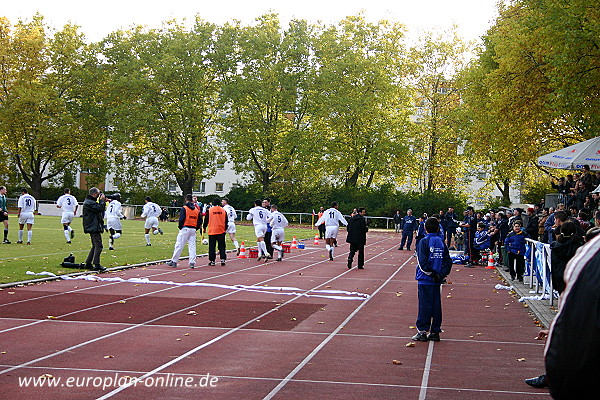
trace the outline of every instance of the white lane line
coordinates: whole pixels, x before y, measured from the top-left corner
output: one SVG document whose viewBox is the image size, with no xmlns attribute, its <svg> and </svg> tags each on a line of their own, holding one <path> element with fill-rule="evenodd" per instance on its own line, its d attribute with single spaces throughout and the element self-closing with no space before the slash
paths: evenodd
<svg viewBox="0 0 600 400">
<path fill-rule="evenodd" d="M 180 309 L 145 322 L 140 324 L 138 324 L 86 341 L 59 351 L 21 364 L 8 369 L 0 371 L 0 375 L 32 364 L 64 353 L 95 342 L 107 338 L 129 331 L 138 327 L 149 325 L 161 319 L 168 317 L 177 313 L 185 311 L 239 292 L 241 291 L 233 291 L 201 302 L 197 304 Z M 328 260 L 322 260 L 274 277 L 257 283 L 258 284 L 262 284 L 290 275 L 319 264 L 328 262 Z M 270 312 L 276 311 L 284 305 L 294 300 L 304 296 L 299 296 L 293 298 L 270 310 Z M 351 271 L 352 270 L 346 270 L 345 272 L 315 287 L 315 289 L 320 287 Z M 259 318 L 260 317 L 255 317 L 251 322 Z M 263 266 L 266 264 L 260 264 L 256 266 Z M 224 333 L 221 337 L 227 336 Z M 244 325 L 245 327 L 249 322 Z"/>
<path fill-rule="evenodd" d="M 425 400 L 427 392 L 428 383 L 430 372 L 432 356 L 433 355 L 434 343 L 433 341 L 429 341 L 428 345 L 428 349 L 421 385 L 420 387 L 419 400 Z"/>
<path fill-rule="evenodd" d="M 68 313 L 55 316 L 60 318 L 106 306 L 117 303 L 122 300 L 131 300 L 152 295 L 169 290 L 175 289 L 178 287 L 169 287 L 154 291 L 153 291 L 138 295 L 121 299 L 113 302 L 105 303 L 99 305 L 78 310 Z M 194 281 L 192 282 L 201 282 L 230 275 L 234 275 L 240 272 L 262 267 L 265 264 L 258 264 L 254 266 L 245 268 L 241 270 L 233 271 Z M 2 330 L 0 330 L 0 334 L 22 328 L 28 327 L 50 321 L 48 320 L 35 320 L 34 322 L 27 324 Z M 85 290 L 112 285 L 119 284 L 120 282 L 104 284 L 95 286 L 91 286 L 87 288 L 79 289 L 77 290 Z M 47 295 L 49 297 L 69 293 L 69 292 Z M 164 275 L 162 274 L 149 275 L 149 277 Z M 179 272 L 175 270 L 163 274 L 170 274 L 168 273 Z M 35 300 L 46 297 L 46 296 L 42 296 L 41 297 L 35 298 Z M 30 300 L 22 300 L 26 302 Z M 296 271 L 302 270 L 300 269 Z"/>
<path fill-rule="evenodd" d="M 390 277 L 374 291 L 370 298 L 369 298 L 364 301 L 330 334 L 301 362 L 270 392 L 263 398 L 267 400 L 272 398 L 322 349 L 361 309 L 384 287 L 389 283 L 396 274 L 401 271 L 406 264 L 413 260 L 411 256 L 399 267 L 396 270 Z M 378 256 L 382 255 L 396 247 L 382 252 Z"/>
<path fill-rule="evenodd" d="M 291 299 L 272 309 L 267 311 L 256 317 L 224 333 L 213 339 L 198 346 L 162 365 L 161 365 L 139 377 L 139 380 L 143 380 L 163 370 L 185 358 L 214 343 L 238 331 L 252 323 L 296 300 L 304 296 L 296 296 Z M 109 398 L 132 386 L 135 383 L 131 382 L 117 388 L 110 392 L 96 399 L 98 400 L 104 400 Z M 342 273 L 337 275 L 307 291 L 308 292 L 319 289 L 321 287 L 343 276 L 351 271 L 351 269 L 347 269 Z M 305 267 L 305 268 L 322 263 L 327 263 L 329 260 L 322 260 Z M 369 299 L 363 301 L 363 305 L 368 300 Z M 378 255 L 380 255 L 390 250 L 388 250 Z M 295 273 L 297 271 L 293 271 L 289 273 Z M 288 273 L 281 276 L 289 275 Z"/>
</svg>

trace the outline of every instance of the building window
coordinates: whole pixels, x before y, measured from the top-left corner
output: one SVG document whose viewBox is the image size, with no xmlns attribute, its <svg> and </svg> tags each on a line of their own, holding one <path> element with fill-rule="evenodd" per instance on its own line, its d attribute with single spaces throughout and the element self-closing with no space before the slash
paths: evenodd
<svg viewBox="0 0 600 400">
<path fill-rule="evenodd" d="M 225 168 L 225 160 L 218 160 L 216 164 L 216 169 L 219 170 L 224 170 Z"/>
<path fill-rule="evenodd" d="M 169 192 L 173 192 L 177 191 L 177 183 L 172 181 L 169 181 L 167 185 L 167 189 Z"/>
<path fill-rule="evenodd" d="M 216 192 L 223 192 L 223 190 L 224 184 L 222 183 L 215 183 L 216 187 L 215 185 L 216 189 L 215 187 Z"/>
<path fill-rule="evenodd" d="M 113 185 L 117 188 L 118 188 L 122 185 L 122 181 L 119 179 L 114 179 L 113 181 Z"/>
<path fill-rule="evenodd" d="M 199 185 L 199 190 L 197 190 L 201 193 L 205 193 L 206 191 L 206 184 L 205 182 L 201 182 Z"/>
</svg>

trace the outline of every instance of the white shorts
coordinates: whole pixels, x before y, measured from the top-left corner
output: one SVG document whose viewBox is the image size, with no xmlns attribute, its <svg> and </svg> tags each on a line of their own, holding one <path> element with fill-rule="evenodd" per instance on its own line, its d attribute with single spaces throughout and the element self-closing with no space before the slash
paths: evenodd
<svg viewBox="0 0 600 400">
<path fill-rule="evenodd" d="M 74 217 L 74 212 L 64 211 L 63 211 L 61 219 L 61 223 L 63 224 L 67 224 L 71 223 Z"/>
<path fill-rule="evenodd" d="M 267 231 L 267 225 L 265 224 L 259 224 L 254 226 L 255 230 L 255 234 L 257 238 L 264 238 Z"/>
<path fill-rule="evenodd" d="M 227 228 L 226 233 L 236 233 L 236 227 L 234 222 L 228 222 L 228 224 Z"/>
<path fill-rule="evenodd" d="M 156 217 L 148 217 L 145 222 L 145 229 L 157 228 L 159 223 L 158 218 Z"/>
<path fill-rule="evenodd" d="M 19 217 L 19 224 L 23 225 L 26 224 L 34 224 L 34 216 L 33 212 L 22 212 Z"/>
<path fill-rule="evenodd" d="M 119 218 L 108 218 L 107 221 L 107 228 L 110 229 L 112 228 L 113 229 L 116 231 L 122 230 L 122 226 L 121 221 Z"/>
<path fill-rule="evenodd" d="M 274 228 L 272 231 L 271 242 L 274 243 L 279 242 L 283 242 L 284 240 L 284 228 Z"/>
<path fill-rule="evenodd" d="M 339 226 L 326 226 L 325 235 L 325 239 L 332 238 L 336 239 L 338 234 L 339 228 Z"/>
</svg>

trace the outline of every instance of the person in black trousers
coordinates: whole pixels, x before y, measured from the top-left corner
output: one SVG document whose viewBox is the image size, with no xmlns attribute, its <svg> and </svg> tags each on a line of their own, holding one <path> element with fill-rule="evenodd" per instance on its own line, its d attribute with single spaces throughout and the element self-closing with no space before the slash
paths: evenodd
<svg viewBox="0 0 600 400">
<path fill-rule="evenodd" d="M 104 229 L 103 217 L 105 210 L 105 196 L 97 187 L 93 187 L 89 190 L 89 194 L 86 198 L 83 204 L 83 225 L 84 233 L 89 234 L 91 239 L 92 247 L 86 260 L 86 268 L 101 272 L 107 271 L 100 264 L 100 256 L 103 249 L 102 236 Z"/>
<path fill-rule="evenodd" d="M 351 269 L 355 253 L 358 252 L 358 269 L 364 269 L 364 247 L 366 243 L 366 234 L 368 230 L 365 217 L 366 212 L 365 208 L 362 207 L 357 210 L 358 212 L 348 220 L 347 233 L 346 242 L 350 244 L 350 251 L 348 257 L 348 268 Z"/>
</svg>

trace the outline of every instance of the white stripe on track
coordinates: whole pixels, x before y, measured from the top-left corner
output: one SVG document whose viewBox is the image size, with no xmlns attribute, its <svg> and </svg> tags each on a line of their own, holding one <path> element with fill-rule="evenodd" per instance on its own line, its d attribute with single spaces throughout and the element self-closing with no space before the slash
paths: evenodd
<svg viewBox="0 0 600 400">
<path fill-rule="evenodd" d="M 4 370 L 0 370 L 0 375 L 39 362 L 84 346 L 91 343 L 123 333 L 142 326 L 146 326 L 152 323 L 175 314 L 231 295 L 240 291 L 233 291 L 204 301 L 194 305 L 186 307 L 158 317 L 140 324 L 133 325 L 115 332 L 101 336 L 47 355 L 21 364 Z M 262 284 L 290 275 L 319 264 L 329 262 L 328 260 L 322 260 L 263 281 L 256 284 Z M 299 296 L 293 298 L 270 310 L 264 315 L 277 310 L 283 306 L 303 296 Z M 345 272 L 315 287 L 315 289 L 320 287 L 346 274 L 352 270 L 346 270 Z M 256 267 L 267 265 L 261 263 Z M 174 289 L 168 288 L 160 291 Z M 224 333 L 221 337 L 227 336 Z M 233 328 L 237 331 L 239 329 Z M 245 323 L 244 326 L 249 323 Z M 252 320 L 258 319 L 259 317 Z"/>
<path fill-rule="evenodd" d="M 236 332 L 267 315 L 296 300 L 304 296 L 295 296 L 295 297 L 270 310 L 269 310 L 254 318 L 224 333 L 213 339 L 198 346 L 162 365 L 157 367 L 138 378 L 141 381 L 163 370 L 185 358 L 210 345 Z M 104 400 L 109 398 L 132 386 L 134 383 L 130 382 L 96 399 L 99 400 Z M 351 269 L 347 269 L 342 273 L 337 275 L 307 291 L 308 292 L 315 290 L 343 276 L 351 271 Z M 330 260 L 323 260 L 306 266 L 302 269 L 325 262 L 326 264 Z M 362 302 L 363 305 L 368 299 Z M 289 275 L 287 273 L 281 276 Z"/>
<path fill-rule="evenodd" d="M 265 400 L 272 399 L 304 366 L 331 340 L 377 293 L 391 281 L 396 274 L 402 270 L 404 266 L 412 260 L 410 256 L 387 280 L 374 291 L 370 298 L 369 298 L 364 301 L 330 334 L 301 362 L 270 392 L 264 397 Z M 379 254 L 380 255 L 385 253 L 395 248 L 395 246 L 391 249 L 389 249 Z"/>
<path fill-rule="evenodd" d="M 419 400 L 425 400 L 427 392 L 428 383 L 430 372 L 432 358 L 434 346 L 434 341 L 429 341 L 428 345 L 428 349 L 421 385 L 420 387 Z"/>
<path fill-rule="evenodd" d="M 7 304 L 12 304 L 30 301 L 72 293 L 88 290 L 100 287 L 114 285 L 122 282 L 113 282 L 115 283 L 110 283 L 92 286 L 85 288 L 38 297 L 19 301 Z M 265 264 L 258 264 L 254 266 L 245 268 L 241 270 L 232 271 L 192 282 L 200 282 L 225 276 L 230 275 L 249 270 L 263 266 Z M 118 303 L 118 301 L 113 301 L 115 302 L 105 303 L 95 306 L 82 309 L 69 313 L 55 316 L 59 318 L 91 310 Z M 124 298 L 119 301 L 124 300 L 126 301 L 151 295 L 168 290 L 176 289 L 176 287 L 170 287 L 154 291 L 149 292 L 135 296 Z M 3 330 L 0 330 L 0 334 L 10 331 L 50 321 L 48 320 L 36 320 L 36 321 L 23 325 Z M 150 277 L 159 276 L 181 271 L 175 270 L 164 272 L 164 273 L 148 275 Z"/>
</svg>

